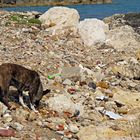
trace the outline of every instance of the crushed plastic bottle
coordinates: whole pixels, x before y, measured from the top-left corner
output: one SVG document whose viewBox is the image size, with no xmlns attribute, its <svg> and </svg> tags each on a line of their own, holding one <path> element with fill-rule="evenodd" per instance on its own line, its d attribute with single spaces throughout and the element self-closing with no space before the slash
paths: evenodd
<svg viewBox="0 0 140 140">
<path fill-rule="evenodd" d="M 62 75 L 58 73 L 56 74 L 50 75 L 49 74 L 48 79 L 52 79 L 56 77 L 56 76 L 60 76 Z"/>
</svg>

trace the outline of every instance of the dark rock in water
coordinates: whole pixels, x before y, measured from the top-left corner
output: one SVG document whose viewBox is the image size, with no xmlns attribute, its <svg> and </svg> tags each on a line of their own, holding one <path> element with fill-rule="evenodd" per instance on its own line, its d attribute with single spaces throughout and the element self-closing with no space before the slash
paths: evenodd
<svg viewBox="0 0 140 140">
<path fill-rule="evenodd" d="M 118 27 L 126 25 L 128 25 L 132 27 L 136 33 L 140 34 L 140 27 L 139 29 L 140 25 L 140 13 L 128 13 L 126 14 L 116 14 L 110 17 L 105 18 L 104 21 L 106 23 L 108 23 L 110 30 L 115 28 Z"/>
<path fill-rule="evenodd" d="M 140 13 L 127 13 L 129 14 L 125 14 L 124 19 L 126 22 L 126 24 L 134 28 L 135 31 L 139 34 L 140 34 L 140 27 L 139 29 L 140 25 Z"/>
<path fill-rule="evenodd" d="M 3 0 L 3 3 L 8 4 L 16 4 L 16 0 Z M 1 0 L 1 2 L 2 2 L 2 1 Z"/>
<path fill-rule="evenodd" d="M 140 26 L 140 13 L 127 13 L 129 14 L 125 14 L 124 19 L 125 21 L 126 19 L 126 23 L 131 26 L 133 27 L 137 27 Z"/>
</svg>

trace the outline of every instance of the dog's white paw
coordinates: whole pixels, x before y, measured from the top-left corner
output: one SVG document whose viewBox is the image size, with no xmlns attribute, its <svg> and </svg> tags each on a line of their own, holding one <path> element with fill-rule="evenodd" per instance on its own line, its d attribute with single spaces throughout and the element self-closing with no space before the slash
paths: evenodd
<svg viewBox="0 0 140 140">
<path fill-rule="evenodd" d="M 37 113 L 38 113 L 38 110 L 35 109 L 34 104 L 33 106 L 30 102 L 30 106 L 33 111 Z"/>
</svg>

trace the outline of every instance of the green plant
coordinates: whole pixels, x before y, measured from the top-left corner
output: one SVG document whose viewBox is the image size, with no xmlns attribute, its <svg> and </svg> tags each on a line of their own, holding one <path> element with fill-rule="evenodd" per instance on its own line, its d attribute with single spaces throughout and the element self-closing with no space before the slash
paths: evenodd
<svg viewBox="0 0 140 140">
<path fill-rule="evenodd" d="M 26 17 L 22 15 L 16 14 L 17 15 L 12 15 L 11 18 L 11 20 L 17 22 L 17 23 L 26 24 L 39 24 L 40 26 L 41 22 L 39 19 L 31 18 Z"/>
<path fill-rule="evenodd" d="M 41 24 L 41 21 L 39 19 L 31 18 L 32 19 L 28 19 L 28 23 L 35 24 Z"/>
<path fill-rule="evenodd" d="M 23 18 L 23 16 L 18 14 L 14 15 L 12 15 L 11 18 L 13 21 L 17 21 L 18 22 L 22 20 Z"/>
</svg>

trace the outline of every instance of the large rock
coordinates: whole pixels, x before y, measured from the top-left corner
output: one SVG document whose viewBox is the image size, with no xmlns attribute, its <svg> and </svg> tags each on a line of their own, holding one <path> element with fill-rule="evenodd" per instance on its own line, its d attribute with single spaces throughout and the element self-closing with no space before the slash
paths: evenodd
<svg viewBox="0 0 140 140">
<path fill-rule="evenodd" d="M 124 16 L 126 15 L 122 14 L 115 14 L 109 17 L 104 18 L 103 21 L 107 24 L 108 24 L 110 30 L 115 29 L 117 27 L 118 27 L 126 25 L 126 23 L 124 19 Z"/>
<path fill-rule="evenodd" d="M 106 33 L 108 30 L 108 25 L 103 22 L 103 21 L 96 19 L 86 19 L 82 21 L 78 24 L 78 31 L 83 41 L 86 46 L 94 46 L 94 45 L 99 43 L 100 44 L 105 43 L 106 39 Z"/>
<path fill-rule="evenodd" d="M 113 92 L 115 92 L 114 97 L 113 95 L 114 100 L 121 103 L 125 105 L 129 108 L 129 111 L 135 111 L 136 108 L 140 108 L 140 106 L 139 102 L 140 96 L 139 92 L 133 92 L 133 93 L 128 91 L 124 91 L 120 89 L 117 89 Z"/>
<path fill-rule="evenodd" d="M 122 130 L 116 131 L 106 126 L 95 126 L 91 125 L 86 127 L 81 128 L 78 134 L 77 134 L 80 140 L 100 140 L 100 139 L 104 140 L 108 140 L 108 139 L 112 140 L 114 137 L 118 140 L 120 140 L 119 137 L 121 137 L 121 138 L 125 136 L 126 135 L 128 134 L 126 132 Z"/>
<path fill-rule="evenodd" d="M 140 77 L 140 64 L 138 60 L 137 62 L 137 59 L 133 57 L 129 58 L 126 62 L 125 60 L 120 63 L 118 62 L 116 66 L 112 67 L 112 72 L 117 75 L 119 74 L 121 76 L 126 77 L 130 79 L 138 79 L 139 81 Z"/>
<path fill-rule="evenodd" d="M 135 31 L 139 34 L 140 34 L 140 27 L 139 29 L 140 25 L 140 13 L 127 13 L 129 14 L 125 14 L 124 19 L 125 20 L 127 25 L 129 25 L 134 28 Z"/>
<path fill-rule="evenodd" d="M 70 97 L 66 95 L 60 94 L 61 95 L 57 95 L 54 97 L 49 98 L 46 102 L 50 108 L 51 109 L 62 113 L 66 111 L 67 112 L 69 112 L 74 115 L 78 109 L 79 110 L 81 115 L 83 112 L 83 106 L 79 103 L 80 104 L 76 103 L 76 104 L 72 101 Z"/>
<path fill-rule="evenodd" d="M 52 27 L 59 28 L 70 26 L 76 26 L 78 24 L 79 20 L 80 17 L 78 12 L 77 11 L 77 10 L 71 8 L 63 7 L 54 7 L 52 8 L 51 8 L 47 11 L 41 16 L 40 16 L 39 20 L 48 27 Z"/>
<path fill-rule="evenodd" d="M 125 49 L 129 47 L 129 49 L 132 49 L 136 47 L 139 47 L 140 37 L 139 21 L 140 13 L 129 13 L 127 14 L 116 14 L 112 16 L 108 17 L 103 20 L 106 24 L 108 24 L 110 30 L 108 34 L 107 44 L 112 46 L 116 49 Z"/>
<path fill-rule="evenodd" d="M 106 42 L 107 44 L 112 46 L 116 49 L 120 49 L 118 50 L 122 49 L 120 50 L 127 48 L 135 48 L 140 46 L 139 43 L 136 38 L 137 35 L 131 26 L 126 25 L 124 26 L 117 27 L 109 31 L 109 32 L 107 35 L 108 40 L 107 38 Z"/>
</svg>

